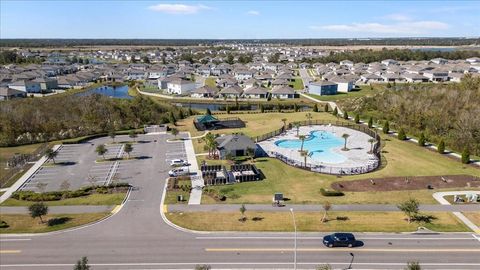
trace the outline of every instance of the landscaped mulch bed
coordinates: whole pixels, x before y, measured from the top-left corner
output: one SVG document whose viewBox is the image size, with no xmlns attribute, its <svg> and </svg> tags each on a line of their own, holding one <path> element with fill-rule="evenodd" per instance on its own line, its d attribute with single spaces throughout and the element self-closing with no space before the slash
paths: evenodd
<svg viewBox="0 0 480 270">
<path fill-rule="evenodd" d="M 340 181 L 332 183 L 331 187 L 336 190 L 341 191 L 394 191 L 409 190 L 432 189 L 457 188 L 480 188 L 480 178 L 467 175 L 448 175 L 444 176 L 425 176 L 403 177 L 396 177 L 376 178 L 348 181 Z"/>
</svg>

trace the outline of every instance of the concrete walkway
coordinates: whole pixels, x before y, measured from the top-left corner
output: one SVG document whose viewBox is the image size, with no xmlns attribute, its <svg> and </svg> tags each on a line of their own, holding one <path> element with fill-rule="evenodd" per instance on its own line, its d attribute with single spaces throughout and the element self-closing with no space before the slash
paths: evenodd
<svg viewBox="0 0 480 270">
<path fill-rule="evenodd" d="M 476 193 L 480 195 L 480 191 L 452 191 L 448 192 L 438 192 L 433 194 L 433 197 L 441 204 L 447 206 L 461 206 L 459 205 L 452 205 L 443 197 L 445 196 L 464 195 L 474 193 Z M 457 209 L 453 211 L 453 214 L 458 217 L 461 221 L 473 231 L 477 233 L 478 234 L 480 234 L 480 228 L 472 222 L 464 215 L 460 212 L 467 211 L 480 211 L 480 209 L 474 210 L 465 210 Z M 461 205 L 464 206 L 468 206 L 466 205 Z"/>
<path fill-rule="evenodd" d="M 202 194 L 202 190 L 204 183 L 201 172 L 199 169 L 193 145 L 192 140 L 190 133 L 188 133 L 188 139 L 184 141 L 185 149 L 187 157 L 188 163 L 190 164 L 191 180 L 192 189 L 190 195 L 188 205 L 200 205 L 201 201 Z"/>
<path fill-rule="evenodd" d="M 319 100 L 304 93 L 300 93 L 300 95 L 315 102 L 320 103 L 328 103 L 332 111 L 336 108 L 339 115 L 343 115 L 343 113 L 339 107 L 335 102 L 331 101 L 326 102 L 324 101 Z"/>
<path fill-rule="evenodd" d="M 49 206 L 49 214 L 73 214 L 90 213 L 94 213 L 111 212 L 115 206 L 103 205 L 76 205 L 74 206 Z M 29 212 L 27 207 L 19 206 L 2 206 L 0 209 L 0 213 L 5 214 L 28 214 Z"/>
<path fill-rule="evenodd" d="M 173 212 L 175 211 L 180 212 L 238 212 L 242 204 L 222 204 L 188 205 L 176 204 L 174 205 L 168 205 L 168 211 Z M 245 204 L 247 211 L 264 211 L 287 212 L 292 208 L 296 211 L 305 212 L 316 212 L 323 211 L 322 205 L 299 205 L 297 204 L 287 205 L 283 207 L 275 207 L 269 204 Z M 345 205 L 332 205 L 331 211 L 400 211 L 395 204 L 347 204 Z M 470 205 L 420 205 L 420 211 L 444 212 L 459 211 L 480 211 L 480 205 L 468 204 Z"/>
<path fill-rule="evenodd" d="M 1 196 L 0 197 L 0 203 L 2 203 L 6 200 L 16 191 L 29 179 L 31 175 L 35 173 L 48 159 L 46 156 L 43 156 L 26 172 Z M 56 145 L 53 147 L 53 151 L 57 151 L 63 145 Z"/>
</svg>

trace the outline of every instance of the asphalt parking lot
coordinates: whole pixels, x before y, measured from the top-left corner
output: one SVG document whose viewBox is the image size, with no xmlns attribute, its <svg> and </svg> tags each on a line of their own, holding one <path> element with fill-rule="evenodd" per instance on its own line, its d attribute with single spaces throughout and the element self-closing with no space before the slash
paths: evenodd
<svg viewBox="0 0 480 270">
<path fill-rule="evenodd" d="M 104 144 L 108 151 L 105 155 L 105 159 L 126 157 L 127 155 L 123 150 L 124 146 L 123 142 L 128 142 L 132 140 L 127 136 L 117 136 L 114 144 L 110 138 L 100 138 L 80 144 L 70 145 L 63 145 L 58 149 L 58 153 L 54 165 L 52 162 L 46 163 L 38 170 L 33 174 L 27 180 L 19 190 L 44 191 L 56 191 L 62 189 L 62 183 L 67 181 L 70 190 L 74 190 L 85 186 L 94 185 L 105 185 L 115 182 L 130 182 L 134 180 L 136 175 L 141 173 L 142 164 L 144 160 L 152 158 L 155 154 L 151 147 L 154 142 L 153 136 L 140 135 L 136 142 L 132 142 L 133 150 L 130 154 L 131 159 L 127 160 L 107 161 L 99 161 L 103 158 L 95 152 L 95 148 L 100 144 Z"/>
<path fill-rule="evenodd" d="M 170 164 L 170 161 L 174 159 L 180 159 L 187 160 L 187 155 L 185 149 L 185 145 L 183 141 L 173 141 L 175 142 L 171 142 L 167 143 L 166 156 L 166 160 L 167 164 Z"/>
</svg>

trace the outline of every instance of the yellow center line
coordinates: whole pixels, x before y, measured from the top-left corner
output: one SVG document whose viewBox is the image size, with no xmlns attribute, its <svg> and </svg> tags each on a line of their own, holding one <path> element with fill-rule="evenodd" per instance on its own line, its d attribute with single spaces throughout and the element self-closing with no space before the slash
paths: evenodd
<svg viewBox="0 0 480 270">
<path fill-rule="evenodd" d="M 21 253 L 21 250 L 0 250 L 0 254 L 14 254 Z"/>
<path fill-rule="evenodd" d="M 480 249 L 384 249 L 376 248 L 378 249 L 368 248 L 353 249 L 351 248 L 298 248 L 296 252 L 335 252 L 339 251 L 370 252 L 458 252 L 456 253 L 465 252 L 469 252 L 480 253 Z M 208 252 L 292 252 L 295 250 L 292 248 L 206 248 L 205 251 Z"/>
</svg>

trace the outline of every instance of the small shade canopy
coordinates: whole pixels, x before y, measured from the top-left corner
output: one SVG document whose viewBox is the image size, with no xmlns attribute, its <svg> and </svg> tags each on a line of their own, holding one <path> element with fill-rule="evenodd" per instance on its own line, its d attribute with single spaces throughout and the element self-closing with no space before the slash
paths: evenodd
<svg viewBox="0 0 480 270">
<path fill-rule="evenodd" d="M 211 115 L 202 115 L 204 116 L 199 116 L 196 118 L 196 122 L 198 123 L 205 124 L 217 122 L 219 121 L 218 119 Z"/>
</svg>

